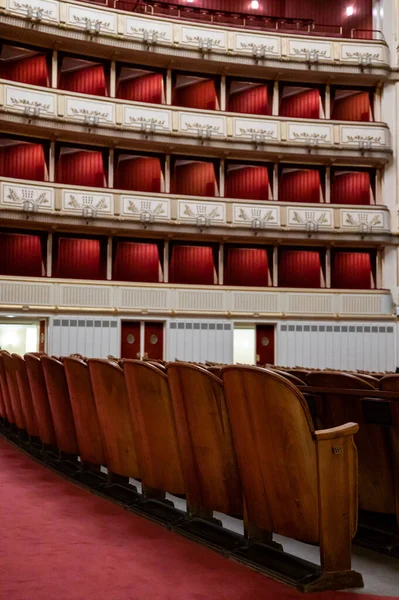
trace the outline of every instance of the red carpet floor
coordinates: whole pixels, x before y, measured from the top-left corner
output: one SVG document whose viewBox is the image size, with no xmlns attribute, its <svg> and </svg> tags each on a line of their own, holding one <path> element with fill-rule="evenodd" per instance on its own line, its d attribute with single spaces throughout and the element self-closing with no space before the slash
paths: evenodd
<svg viewBox="0 0 399 600">
<path fill-rule="evenodd" d="M 0 437 L 0 596 L 1 600 L 256 600 L 271 599 L 292 600 L 306 597 L 299 593 L 179 536 L 83 490 L 36 463 Z M 346 600 L 348 594 L 331 592 L 309 596 L 314 600 Z M 379 599 L 381 597 L 351 594 L 351 600 Z"/>
</svg>

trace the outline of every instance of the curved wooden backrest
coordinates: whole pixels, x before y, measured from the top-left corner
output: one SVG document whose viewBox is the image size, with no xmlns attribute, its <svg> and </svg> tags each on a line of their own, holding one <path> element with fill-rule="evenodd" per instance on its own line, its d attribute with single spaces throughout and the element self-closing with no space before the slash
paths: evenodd
<svg viewBox="0 0 399 600">
<path fill-rule="evenodd" d="M 16 373 L 17 369 L 17 365 L 9 353 L 3 353 L 3 362 L 5 370 L 9 393 L 16 425 L 20 430 L 27 430 L 26 422 L 19 390 Z"/>
<path fill-rule="evenodd" d="M 15 418 L 12 405 L 11 400 L 7 379 L 3 358 L 4 353 L 0 351 L 0 382 L 1 392 L 3 403 L 4 416 L 10 424 L 15 424 Z"/>
<path fill-rule="evenodd" d="M 306 381 L 306 378 L 309 373 L 309 371 L 304 369 L 288 369 L 286 372 L 300 379 L 304 382 Z"/>
<path fill-rule="evenodd" d="M 364 415 L 362 398 L 343 394 L 335 394 L 334 389 L 348 389 L 365 390 L 365 396 L 372 397 L 372 393 L 375 389 L 373 384 L 352 374 L 326 371 L 309 373 L 306 384 L 313 387 L 330 388 L 332 392 L 322 393 L 322 409 L 319 417 L 324 428 L 337 427 L 349 421 L 354 421 L 361 424 L 360 430 L 355 437 L 359 458 L 359 508 L 369 511 L 395 514 L 395 483 L 388 429 L 381 425 L 366 423 Z"/>
<path fill-rule="evenodd" d="M 294 385 L 298 387 L 302 387 L 305 386 L 305 382 L 301 379 L 291 373 L 287 371 L 281 371 L 277 369 L 273 369 L 272 373 L 278 373 L 276 374 L 280 375 L 288 380 Z"/>
<path fill-rule="evenodd" d="M 314 431 L 312 420 L 305 400 L 300 391 L 286 379 L 271 371 L 255 367 L 233 366 L 225 368 L 222 372 L 228 409 L 243 483 L 244 495 L 249 519 L 263 529 L 315 544 L 319 539 L 319 516 L 316 448 L 312 435 Z"/>
<path fill-rule="evenodd" d="M 31 391 L 33 404 L 37 420 L 40 440 L 45 444 L 54 445 L 57 443 L 52 415 L 49 402 L 42 364 L 39 357 L 31 352 L 24 355 L 26 365 L 28 378 Z"/>
<path fill-rule="evenodd" d="M 379 383 L 380 389 L 380 390 L 385 391 L 390 391 L 399 392 L 399 374 L 394 374 L 390 375 L 386 375 L 380 379 Z"/>
<path fill-rule="evenodd" d="M 374 387 L 372 388 L 378 389 L 379 387 L 379 380 L 371 375 L 366 374 L 362 373 L 355 373 L 354 376 L 358 377 L 356 378 L 362 379 L 368 383 Z"/>
<path fill-rule="evenodd" d="M 97 359 L 89 359 L 88 364 L 99 422 L 103 437 L 103 445 L 107 459 L 107 464 L 109 471 L 122 476 L 136 478 L 141 478 L 130 412 L 129 403 L 123 370 L 112 361 Z"/>
<path fill-rule="evenodd" d="M 182 362 L 175 362 L 167 364 L 167 369 L 180 451 L 186 485 L 186 493 L 189 502 L 207 509 L 234 515 L 242 515 L 242 491 L 237 462 L 225 400 L 222 381 L 204 368 Z"/>
<path fill-rule="evenodd" d="M 28 377 L 26 364 L 24 358 L 17 354 L 11 354 L 16 368 L 16 378 L 25 419 L 27 431 L 32 436 L 39 437 L 39 432 L 36 414 L 34 408 L 31 390 Z"/>
<path fill-rule="evenodd" d="M 211 366 L 206 366 L 206 369 L 211 373 L 215 375 L 216 377 L 220 378 L 220 374 L 223 367 L 222 366 L 210 365 Z"/>
<path fill-rule="evenodd" d="M 102 442 L 102 438 L 92 386 L 88 366 L 81 358 L 65 357 L 63 363 L 69 391 L 69 397 L 71 405 L 81 459 L 85 462 L 92 463 L 98 465 L 106 465 Z"/>
<path fill-rule="evenodd" d="M 42 356 L 40 359 L 43 367 L 43 371 L 55 430 L 58 448 L 63 452 L 67 454 L 79 454 L 79 450 L 67 383 L 63 364 L 54 358 L 47 356 Z"/>
<path fill-rule="evenodd" d="M 137 442 L 137 449 L 142 480 L 147 486 L 174 494 L 185 494 L 185 487 L 174 418 L 172 402 L 169 389 L 168 377 L 160 368 L 149 363 L 137 360 L 125 360 L 123 365 L 131 410 L 133 428 Z"/>
</svg>

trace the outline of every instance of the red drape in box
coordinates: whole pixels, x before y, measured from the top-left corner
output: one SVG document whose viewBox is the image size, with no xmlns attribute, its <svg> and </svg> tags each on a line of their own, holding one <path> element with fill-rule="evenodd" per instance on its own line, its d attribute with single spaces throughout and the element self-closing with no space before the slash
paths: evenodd
<svg viewBox="0 0 399 600">
<path fill-rule="evenodd" d="M 304 91 L 285 97 L 281 98 L 279 112 L 280 116 L 300 118 L 319 119 L 320 117 L 320 93 L 318 89 L 313 89 Z"/>
<path fill-rule="evenodd" d="M 370 252 L 351 252 L 337 251 L 332 253 L 332 263 L 331 284 L 333 288 L 344 289 L 371 289 L 371 276 L 372 270 Z"/>
<path fill-rule="evenodd" d="M 103 65 L 94 65 L 89 67 L 85 68 L 62 72 L 60 76 L 59 87 L 61 89 L 79 93 L 96 95 L 101 96 L 107 96 L 107 91 L 105 73 Z"/>
<path fill-rule="evenodd" d="M 176 164 L 173 175 L 173 192 L 178 194 L 187 195 L 208 196 L 212 197 L 215 196 L 216 180 L 214 165 L 210 162 L 190 162 L 183 164 Z"/>
<path fill-rule="evenodd" d="M 278 195 L 279 201 L 288 202 L 299 202 L 320 203 L 320 172 L 316 170 L 299 169 L 290 171 L 284 170 L 281 175 L 279 183 L 279 190 Z"/>
<path fill-rule="evenodd" d="M 22 83 L 46 87 L 49 85 L 46 57 L 43 53 L 35 56 L 28 57 L 18 60 L 0 61 L 0 77 L 6 79 Z"/>
<path fill-rule="evenodd" d="M 334 173 L 331 184 L 331 203 L 342 204 L 370 205 L 370 174 L 367 172 L 358 171 L 360 172 L 350 172 Z"/>
<path fill-rule="evenodd" d="M 43 259 L 41 241 L 40 236 L 36 235 L 20 234 L 10 234 L 0 233 L 0 273 L 3 275 L 40 277 L 43 275 Z"/>
<path fill-rule="evenodd" d="M 41 144 L 25 143 L 14 145 L 0 146 L 0 176 L 34 180 L 39 181 L 45 181 L 47 178 L 47 170 L 44 149 Z"/>
<path fill-rule="evenodd" d="M 159 253 L 157 244 L 149 243 L 118 242 L 113 266 L 113 280 L 140 282 L 159 282 Z"/>
<path fill-rule="evenodd" d="M 361 92 L 339 99 L 333 100 L 331 119 L 337 120 L 354 121 L 363 121 L 367 122 L 370 121 L 371 108 L 370 101 L 370 96 L 368 92 Z"/>
<path fill-rule="evenodd" d="M 239 91 L 229 95 L 228 104 L 228 110 L 232 112 L 253 114 L 266 115 L 272 114 L 271 113 L 268 100 L 268 89 L 267 85 L 258 85 L 260 86 L 252 87 Z"/>
<path fill-rule="evenodd" d="M 58 241 L 58 253 L 55 267 L 56 277 L 64 278 L 87 279 L 103 279 L 105 274 L 105 266 L 101 259 L 101 247 L 100 240 L 94 239 L 66 238 L 61 237 Z"/>
<path fill-rule="evenodd" d="M 99 187 L 105 187 L 105 176 L 102 151 L 86 151 L 80 150 L 75 152 L 61 152 L 56 167 L 56 176 L 57 182 L 66 184 Z"/>
<path fill-rule="evenodd" d="M 160 73 L 151 73 L 151 74 L 140 76 L 133 78 L 120 81 L 117 88 L 117 97 L 123 99 L 132 101 L 162 104 L 163 100 L 163 75 Z"/>
<path fill-rule="evenodd" d="M 267 167 L 259 166 L 246 166 L 244 167 L 229 169 L 227 173 L 226 184 L 226 197 L 233 198 L 251 199 L 258 200 L 267 200 L 269 196 L 269 179 Z"/>
<path fill-rule="evenodd" d="M 281 249 L 279 253 L 279 260 L 278 283 L 279 287 L 312 288 L 320 288 L 321 280 L 320 259 L 320 255 L 318 251 L 304 250 L 293 250 Z"/>
<path fill-rule="evenodd" d="M 169 283 L 193 284 L 210 285 L 214 285 L 214 261 L 212 248 L 208 246 L 174 246 L 172 250 L 169 273 Z"/>
<path fill-rule="evenodd" d="M 230 248 L 227 252 L 227 261 L 224 279 L 225 285 L 244 286 L 257 286 L 268 287 L 268 258 L 266 249 L 242 248 Z"/>
<path fill-rule="evenodd" d="M 161 192 L 161 187 L 162 171 L 160 158 L 155 157 L 130 157 L 119 161 L 115 173 L 115 187 L 121 189 L 154 192 Z"/>
<path fill-rule="evenodd" d="M 217 107 L 217 97 L 215 83 L 213 80 L 205 80 L 194 83 L 180 86 L 175 89 L 173 104 L 186 107 L 202 109 L 215 110 Z"/>
</svg>

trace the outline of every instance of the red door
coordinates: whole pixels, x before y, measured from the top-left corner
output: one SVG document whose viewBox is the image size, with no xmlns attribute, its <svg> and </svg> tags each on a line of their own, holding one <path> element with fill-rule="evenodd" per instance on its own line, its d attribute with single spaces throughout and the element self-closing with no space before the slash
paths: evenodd
<svg viewBox="0 0 399 600">
<path fill-rule="evenodd" d="M 45 352 L 46 344 L 46 338 L 45 340 L 46 332 L 46 321 L 44 320 L 40 320 L 39 325 L 39 346 L 38 351 L 41 352 Z"/>
<path fill-rule="evenodd" d="M 144 351 L 147 358 L 154 359 L 163 359 L 163 323 L 153 322 L 145 322 L 144 347 Z"/>
<path fill-rule="evenodd" d="M 275 360 L 274 351 L 274 333 L 275 329 L 274 325 L 256 325 L 256 364 L 259 365 L 270 364 L 274 364 Z"/>
<path fill-rule="evenodd" d="M 121 333 L 121 358 L 126 358 L 135 359 L 140 358 L 140 322 L 122 322 Z"/>
</svg>

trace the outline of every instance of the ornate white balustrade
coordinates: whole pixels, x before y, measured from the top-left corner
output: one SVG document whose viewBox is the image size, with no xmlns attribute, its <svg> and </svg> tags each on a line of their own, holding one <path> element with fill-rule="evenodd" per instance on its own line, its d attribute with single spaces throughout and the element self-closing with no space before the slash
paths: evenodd
<svg viewBox="0 0 399 600">
<path fill-rule="evenodd" d="M 189 286 L 170 284 L 136 284 L 92 281 L 66 280 L 46 278 L 20 281 L 18 277 L 0 277 L 0 307 L 4 310 L 13 310 L 59 312 L 78 310 L 81 314 L 86 310 L 91 312 L 104 313 L 162 315 L 210 315 L 235 317 L 244 316 L 264 317 L 269 316 L 282 316 L 286 317 L 299 315 L 338 317 L 390 317 L 393 313 L 392 295 L 386 291 L 374 291 L 360 292 L 329 290 L 325 289 L 304 291 L 295 289 L 260 288 L 242 289 L 225 286 Z"/>
<path fill-rule="evenodd" d="M 143 49 L 163 52 L 168 49 L 173 49 L 174 54 L 190 55 L 200 59 L 206 56 L 207 60 L 219 60 L 223 57 L 235 62 L 263 64 L 267 61 L 275 60 L 280 61 L 283 69 L 289 64 L 304 63 L 309 68 L 330 66 L 339 67 L 358 67 L 363 70 L 368 69 L 386 69 L 389 64 L 389 53 L 387 45 L 382 41 L 350 39 L 313 38 L 309 36 L 253 31 L 209 24 L 195 24 L 145 15 L 137 15 L 103 7 L 95 7 L 89 4 L 52 0 L 0 0 L 0 5 L 6 13 L 29 21 L 32 27 L 46 26 L 46 32 L 49 25 L 57 29 L 57 35 L 70 36 L 69 29 L 87 35 L 89 39 L 112 38 L 120 44 L 127 42 L 143 45 Z"/>
<path fill-rule="evenodd" d="M 315 150 L 320 155 L 329 155 L 332 150 L 341 154 L 358 152 L 360 156 L 371 157 L 374 153 L 391 152 L 389 128 L 383 123 L 372 123 L 299 119 L 281 117 L 245 116 L 232 113 L 187 109 L 177 107 L 130 102 L 114 99 L 102 99 L 61 91 L 10 83 L 3 80 L 0 84 L 0 115 L 17 114 L 24 117 L 30 124 L 39 119 L 42 127 L 44 120 L 51 121 L 50 129 L 65 128 L 68 123 L 85 127 L 91 132 L 101 129 L 103 137 L 108 129 L 110 137 L 115 137 L 115 130 L 135 133 L 146 139 L 156 136 L 157 143 L 161 137 L 168 143 L 172 137 L 174 144 L 187 144 L 188 140 L 196 140 L 196 144 L 206 144 L 210 139 L 214 145 L 224 147 L 233 144 L 235 148 L 248 148 L 265 150 L 269 147 L 279 146 L 279 152 L 283 152 L 285 147 Z"/>
<path fill-rule="evenodd" d="M 184 197 L 171 194 L 154 194 L 104 189 L 87 189 L 51 183 L 38 183 L 24 182 L 4 178 L 0 183 L 0 211 L 21 211 L 28 216 L 32 213 L 45 213 L 64 216 L 73 216 L 87 220 L 116 219 L 120 221 L 138 221 L 145 225 L 152 223 L 163 223 L 179 225 L 194 224 L 202 228 L 213 226 L 223 226 L 236 229 L 249 228 L 255 230 L 301 230 L 310 232 L 335 231 L 364 234 L 390 232 L 390 214 L 388 209 L 382 205 L 368 206 L 317 204 L 293 204 L 269 201 L 256 202 L 248 200 L 239 200 L 224 198 L 207 198 L 191 196 Z"/>
</svg>

